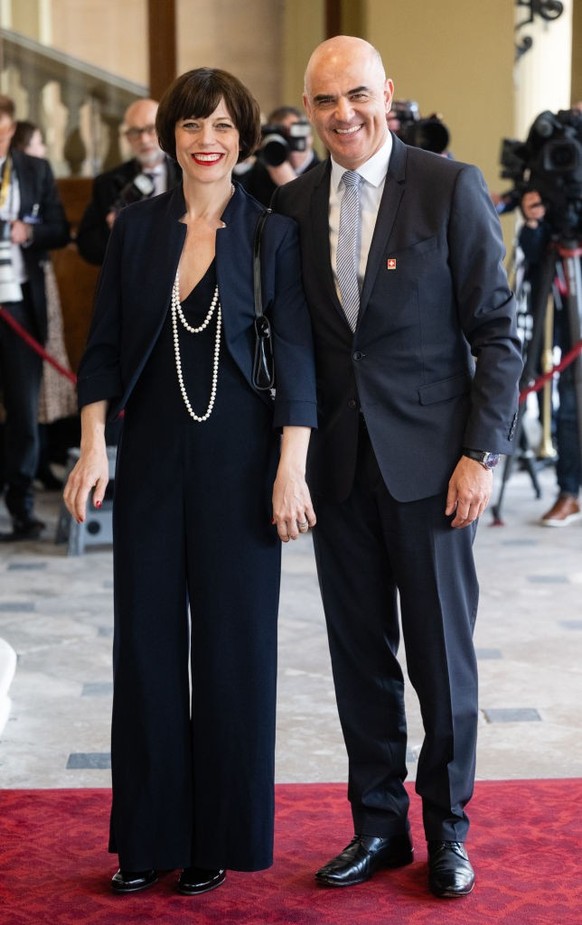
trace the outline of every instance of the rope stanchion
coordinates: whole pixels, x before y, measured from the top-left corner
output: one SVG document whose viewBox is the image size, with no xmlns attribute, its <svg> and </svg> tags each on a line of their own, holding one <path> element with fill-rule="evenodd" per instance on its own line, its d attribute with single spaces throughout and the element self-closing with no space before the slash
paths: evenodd
<svg viewBox="0 0 582 925">
<path fill-rule="evenodd" d="M 66 368 L 44 349 L 42 345 L 26 331 L 4 306 L 0 304 L 0 319 L 4 320 L 12 329 L 24 342 L 62 375 L 64 376 L 76 386 L 77 381 L 77 377 L 72 371 Z"/>
</svg>

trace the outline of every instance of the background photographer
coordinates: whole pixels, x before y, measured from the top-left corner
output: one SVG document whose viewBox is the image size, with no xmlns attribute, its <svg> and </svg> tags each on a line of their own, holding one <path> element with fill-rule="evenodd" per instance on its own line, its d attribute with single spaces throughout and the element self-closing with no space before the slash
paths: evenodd
<svg viewBox="0 0 582 925">
<path fill-rule="evenodd" d="M 155 125 L 158 103 L 150 98 L 133 102 L 127 109 L 124 116 L 124 135 L 134 155 L 132 159 L 96 177 L 93 183 L 92 199 L 85 211 L 79 227 L 76 242 L 80 255 L 91 264 L 102 265 L 111 229 L 121 208 L 144 197 L 162 193 L 176 185 L 181 177 L 181 172 L 176 162 L 166 156 L 159 146 L 155 129 Z"/>
<path fill-rule="evenodd" d="M 237 178 L 242 186 L 263 205 L 269 206 L 273 194 L 276 188 L 292 180 L 313 167 L 320 161 L 313 147 L 313 138 L 311 129 L 300 110 L 291 106 L 280 106 L 269 114 L 266 125 L 262 127 L 263 143 L 256 153 L 256 160 L 252 167 Z"/>
<path fill-rule="evenodd" d="M 514 186 L 497 205 L 497 211 L 509 211 L 513 202 L 520 205 L 525 221 L 518 235 L 518 242 L 526 261 L 525 275 L 530 285 L 530 313 L 534 321 L 526 358 L 525 373 L 536 377 L 545 327 L 544 322 L 548 297 L 554 294 L 553 343 L 564 355 L 579 342 L 582 316 L 582 295 L 579 291 L 580 251 L 582 240 L 582 114 L 578 103 L 572 109 L 540 113 L 532 123 L 525 142 L 503 139 L 501 153 L 502 177 L 513 180 Z M 578 499 L 582 474 L 580 444 L 581 437 L 578 411 L 580 356 L 560 373 L 558 384 L 559 406 L 557 410 L 555 440 L 557 455 L 556 471 L 559 493 L 554 506 L 541 517 L 542 525 L 555 527 L 568 525 L 582 516 Z M 555 285 L 556 276 L 568 284 Z"/>
<path fill-rule="evenodd" d="M 542 516 L 540 523 L 545 526 L 554 527 L 566 526 L 582 517 L 578 497 L 582 474 L 576 393 L 573 364 L 560 373 L 558 384 L 559 404 L 556 415 L 555 443 L 557 453 L 556 472 L 559 494 L 553 506 Z M 524 218 L 524 223 L 518 235 L 518 242 L 526 261 L 526 277 L 530 282 L 532 303 L 536 298 L 541 284 L 540 274 L 542 263 L 552 239 L 552 228 L 545 219 L 546 209 L 539 193 L 535 189 L 523 193 L 520 205 Z M 568 320 L 563 309 L 554 311 L 554 345 L 560 348 L 562 355 L 572 347 Z"/>
<path fill-rule="evenodd" d="M 33 480 L 37 469 L 39 446 L 37 419 L 43 360 L 9 324 L 9 317 L 42 345 L 47 338 L 47 306 L 44 263 L 49 258 L 46 251 L 65 246 L 69 240 L 69 228 L 49 163 L 45 159 L 31 156 L 10 147 L 15 130 L 15 105 L 11 98 L 0 94 L 0 306 L 0 374 L 6 418 L 4 429 L 5 502 L 12 521 L 12 533 L 1 535 L 0 540 L 13 541 L 37 538 L 45 525 L 35 516 Z"/>
</svg>

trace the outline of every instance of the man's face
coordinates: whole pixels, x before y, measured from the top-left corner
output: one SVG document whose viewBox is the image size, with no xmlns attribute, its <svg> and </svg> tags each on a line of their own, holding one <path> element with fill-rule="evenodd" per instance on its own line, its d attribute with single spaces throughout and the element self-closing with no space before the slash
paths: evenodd
<svg viewBox="0 0 582 925">
<path fill-rule="evenodd" d="M 393 91 L 392 80 L 386 80 L 380 62 L 366 47 L 357 43 L 343 42 L 332 44 L 313 55 L 306 76 L 306 89 L 304 100 L 306 111 L 321 140 L 338 163 L 347 169 L 356 169 L 376 153 L 388 137 L 387 115 L 390 110 Z"/>
<path fill-rule="evenodd" d="M 0 158 L 4 158 L 7 154 L 10 146 L 11 141 L 15 131 L 15 124 L 11 117 L 6 114 L 0 115 Z"/>
<path fill-rule="evenodd" d="M 155 126 L 155 122 L 158 106 L 154 101 L 144 100 L 133 103 L 126 112 L 124 134 L 130 146 L 133 155 L 141 164 L 145 168 L 154 166 L 162 160 L 163 154 L 159 146 Z"/>
</svg>

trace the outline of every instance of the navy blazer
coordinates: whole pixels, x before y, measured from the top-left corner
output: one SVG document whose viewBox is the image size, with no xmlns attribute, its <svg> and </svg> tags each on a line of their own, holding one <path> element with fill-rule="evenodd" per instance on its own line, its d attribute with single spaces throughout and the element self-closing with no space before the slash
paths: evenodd
<svg viewBox="0 0 582 925">
<path fill-rule="evenodd" d="M 21 248 L 30 289 L 30 294 L 37 338 L 43 344 L 47 339 L 47 315 L 44 264 L 48 259 L 48 250 L 65 246 L 70 239 L 69 226 L 58 192 L 51 167 L 47 160 L 30 156 L 15 149 L 11 154 L 14 170 L 18 180 L 20 195 L 19 219 L 26 221 L 32 216 L 36 219 L 32 231 L 32 239 L 29 245 Z"/>
<path fill-rule="evenodd" d="M 169 311 L 172 287 L 186 234 L 186 226 L 181 220 L 186 210 L 182 187 L 124 208 L 115 222 L 96 291 L 95 307 L 88 343 L 78 371 L 79 407 L 100 400 L 109 400 L 111 416 L 116 416 L 126 403 L 153 349 Z M 301 279 L 297 225 L 283 216 L 270 216 L 264 230 L 262 262 L 265 310 L 272 322 L 276 375 L 276 394 L 273 402 L 268 392 L 256 392 L 258 397 L 273 407 L 275 425 L 317 426 L 314 362 L 311 327 Z M 254 298 L 252 264 L 253 234 L 263 207 L 237 185 L 222 217 L 225 226 L 216 232 L 216 268 L 226 347 L 252 389 L 252 369 L 254 350 Z"/>
<path fill-rule="evenodd" d="M 464 447 L 511 454 L 518 399 L 518 382 L 522 364 L 520 343 L 516 330 L 515 305 L 503 265 L 504 248 L 498 219 L 479 169 L 407 146 L 393 136 L 393 148 L 363 282 L 360 313 L 355 334 L 349 328 L 335 290 L 330 259 L 329 230 L 329 160 L 276 191 L 272 206 L 299 222 L 305 290 L 312 319 L 316 352 L 320 428 L 311 441 L 308 473 L 312 489 L 337 501 L 348 496 L 355 472 L 360 411 L 364 417 L 387 488 L 398 501 L 413 501 L 443 492 Z"/>
</svg>

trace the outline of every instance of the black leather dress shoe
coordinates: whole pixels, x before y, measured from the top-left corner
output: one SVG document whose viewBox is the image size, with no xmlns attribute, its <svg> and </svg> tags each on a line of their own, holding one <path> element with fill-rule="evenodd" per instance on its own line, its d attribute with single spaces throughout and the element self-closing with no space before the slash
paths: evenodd
<svg viewBox="0 0 582 925">
<path fill-rule="evenodd" d="M 119 869 L 114 875 L 111 882 L 113 892 L 120 894 L 125 894 L 139 891 L 147 888 L 157 882 L 157 872 L 153 869 L 142 871 L 130 871 Z"/>
<path fill-rule="evenodd" d="M 383 837 L 356 835 L 345 849 L 335 858 L 322 867 L 315 875 L 318 882 L 328 886 L 348 886 L 361 883 L 369 879 L 378 869 L 405 866 L 413 861 L 413 847 L 409 834 L 399 836 Z"/>
<path fill-rule="evenodd" d="M 475 875 L 463 843 L 447 841 L 428 841 L 429 888 L 437 897 L 452 898 L 468 895 L 473 889 L 475 881 Z"/>
<path fill-rule="evenodd" d="M 209 891 L 218 887 L 224 882 L 226 875 L 225 869 L 206 869 L 194 867 L 183 869 L 178 881 L 178 891 L 184 895 L 197 895 Z"/>
</svg>

